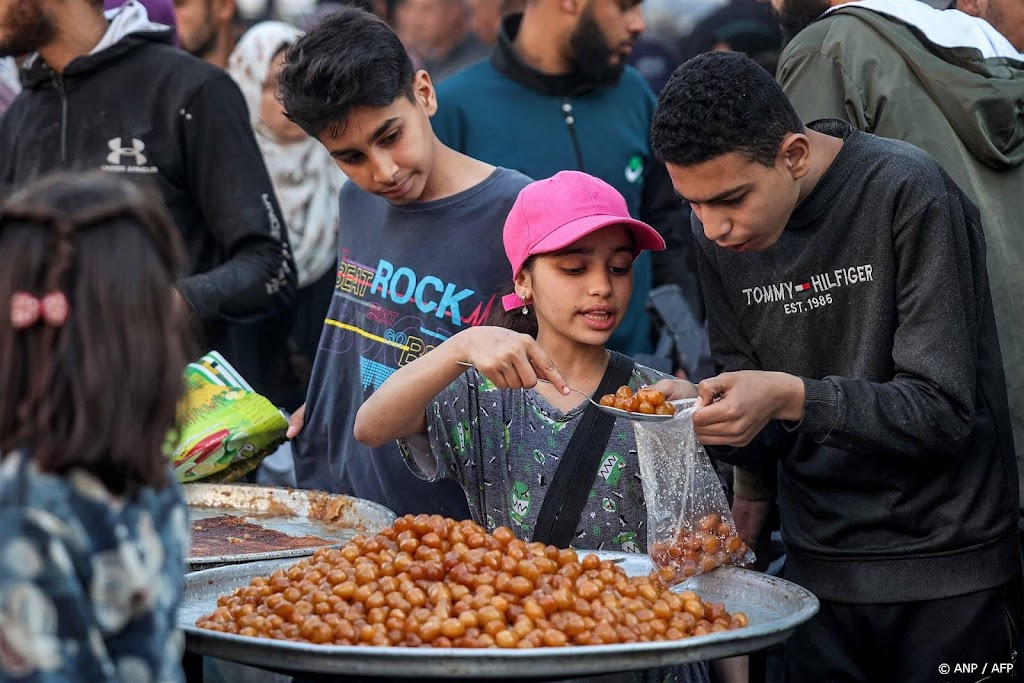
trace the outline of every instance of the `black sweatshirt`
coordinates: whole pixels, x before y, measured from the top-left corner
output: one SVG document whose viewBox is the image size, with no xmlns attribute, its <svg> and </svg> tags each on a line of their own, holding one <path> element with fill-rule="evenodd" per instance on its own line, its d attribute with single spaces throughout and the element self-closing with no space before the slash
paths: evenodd
<svg viewBox="0 0 1024 683">
<path fill-rule="evenodd" d="M 99 169 L 134 181 L 151 184 L 161 193 L 186 244 L 188 273 L 179 286 L 205 330 L 207 345 L 224 350 L 229 324 L 261 320 L 284 309 L 294 297 L 295 277 L 285 226 L 239 89 L 226 73 L 170 45 L 170 32 L 144 25 L 103 50 L 72 60 L 59 76 L 38 59 L 23 76 L 25 90 L 0 120 L 0 184 L 17 187 L 51 171 Z"/>
<path fill-rule="evenodd" d="M 835 161 L 792 215 L 779 241 L 764 252 L 738 254 L 716 247 L 695 217 L 693 222 L 715 363 L 722 371 L 749 369 L 786 372 L 801 377 L 806 390 L 805 417 L 799 424 L 772 422 L 749 447 L 711 450 L 724 461 L 754 467 L 778 462 L 781 524 L 788 551 L 786 577 L 808 587 L 821 598 L 856 603 L 881 603 L 941 598 L 989 588 L 1009 580 L 1021 567 L 1016 531 L 1017 475 L 1003 374 L 986 273 L 984 240 L 978 211 L 930 156 L 913 146 L 856 131 L 844 122 L 826 119 L 811 128 L 846 140 Z"/>
</svg>

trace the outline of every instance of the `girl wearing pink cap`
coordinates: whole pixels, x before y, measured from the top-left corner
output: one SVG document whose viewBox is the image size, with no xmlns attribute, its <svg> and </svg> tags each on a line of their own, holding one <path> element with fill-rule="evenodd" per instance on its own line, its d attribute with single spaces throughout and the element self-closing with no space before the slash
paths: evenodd
<svg viewBox="0 0 1024 683">
<path fill-rule="evenodd" d="M 474 521 L 491 529 L 507 526 L 520 538 L 567 548 L 646 552 L 646 512 L 632 425 L 601 412 L 569 387 L 597 397 L 627 383 L 635 390 L 666 377 L 604 347 L 623 317 L 633 289 L 632 263 L 643 249 L 661 250 L 665 242 L 651 227 L 630 217 L 623 197 L 607 183 L 581 172 L 563 172 L 522 189 L 504 225 L 504 243 L 514 279 L 489 320 L 490 325 L 463 330 L 394 373 L 359 409 L 354 429 L 356 438 L 374 447 L 398 438 L 411 471 L 430 482 L 452 477 L 463 487 Z M 620 680 L 706 683 L 709 676 L 704 662 L 625 674 Z M 603 642 L 620 642 L 606 630 Z"/>
<path fill-rule="evenodd" d="M 488 527 L 509 526 L 519 538 L 579 548 L 644 552 L 646 544 L 646 515 L 632 426 L 628 422 L 605 417 L 568 386 L 599 398 L 602 381 L 611 391 L 625 383 L 636 389 L 660 380 L 664 375 L 605 350 L 605 344 L 622 319 L 633 288 L 632 263 L 643 249 L 661 250 L 664 240 L 649 226 L 630 217 L 624 199 L 609 184 L 581 172 L 563 172 L 522 189 L 504 225 L 504 243 L 514 280 L 491 316 L 491 325 L 465 329 L 394 373 L 360 409 L 354 426 L 357 439 L 374 447 L 399 438 L 409 467 L 424 479 L 454 478 L 464 489 L 475 521 Z"/>
</svg>

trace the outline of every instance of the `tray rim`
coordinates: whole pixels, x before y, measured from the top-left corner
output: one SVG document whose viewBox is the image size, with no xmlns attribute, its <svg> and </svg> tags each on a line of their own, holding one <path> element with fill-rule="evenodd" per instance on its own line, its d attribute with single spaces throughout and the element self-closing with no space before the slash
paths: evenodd
<svg viewBox="0 0 1024 683">
<path fill-rule="evenodd" d="M 348 541 L 338 541 L 327 545 L 318 545 L 299 548 L 292 548 L 275 551 L 267 551 L 259 553 L 248 553 L 232 555 L 187 557 L 186 560 L 189 567 L 202 567 L 199 569 L 192 569 L 191 573 L 202 571 L 228 565 L 250 564 L 263 561 L 277 559 L 298 559 L 312 555 L 318 550 L 324 548 L 342 548 Z"/>
<path fill-rule="evenodd" d="M 714 659 L 756 651 L 783 641 L 819 611 L 819 601 L 810 591 L 799 585 L 774 576 L 735 567 L 721 567 L 714 571 L 738 575 L 756 575 L 767 584 L 780 584 L 799 597 L 800 605 L 796 612 L 769 622 L 745 627 L 740 638 L 735 631 L 695 636 L 678 641 L 601 645 L 524 649 L 479 648 L 407 648 L 388 646 L 361 646 L 315 645 L 302 642 L 262 639 L 212 631 L 178 620 L 186 638 L 186 649 L 191 652 L 294 673 L 393 676 L 423 676 L 461 678 L 529 678 L 554 675 L 573 676 L 607 673 Z M 203 570 L 186 576 L 186 589 L 204 580 L 212 583 L 223 574 L 233 574 L 241 586 L 273 564 L 279 566 L 285 563 L 278 559 L 262 561 L 247 578 L 237 574 L 242 565 Z M 582 556 L 592 553 L 604 559 L 629 558 L 649 558 L 645 555 L 608 551 L 578 551 Z M 694 578 L 673 587 L 679 591 L 690 589 Z M 478 662 L 486 658 L 487 666 L 481 671 Z M 567 651 L 581 656 L 566 659 Z"/>
</svg>

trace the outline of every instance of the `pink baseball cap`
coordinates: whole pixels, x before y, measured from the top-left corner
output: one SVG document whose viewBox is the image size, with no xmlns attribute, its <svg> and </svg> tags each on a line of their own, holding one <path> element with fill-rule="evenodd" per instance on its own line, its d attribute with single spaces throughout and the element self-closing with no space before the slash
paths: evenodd
<svg viewBox="0 0 1024 683">
<path fill-rule="evenodd" d="M 583 172 L 563 170 L 550 178 L 531 183 L 521 190 L 505 222 L 503 241 L 514 279 L 530 256 L 559 250 L 570 245 L 586 235 L 605 227 L 622 224 L 630 229 L 635 239 L 634 259 L 644 250 L 660 251 L 665 248 L 665 241 L 652 227 L 631 217 L 621 194 L 606 182 Z M 502 298 L 504 310 L 510 311 L 523 306 L 524 302 L 515 292 Z"/>
</svg>

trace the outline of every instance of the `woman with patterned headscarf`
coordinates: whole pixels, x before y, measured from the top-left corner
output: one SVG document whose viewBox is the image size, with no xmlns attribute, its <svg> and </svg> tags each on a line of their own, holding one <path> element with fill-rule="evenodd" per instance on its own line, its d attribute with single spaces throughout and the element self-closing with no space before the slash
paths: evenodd
<svg viewBox="0 0 1024 683">
<path fill-rule="evenodd" d="M 286 49 L 295 43 L 302 34 L 300 30 L 284 23 L 270 21 L 256 24 L 243 35 L 229 59 L 227 70 L 240 87 L 249 108 L 251 122 L 284 215 L 298 272 L 299 291 L 296 306 L 296 319 L 293 336 L 301 354 L 311 360 L 314 356 L 325 316 L 334 290 L 337 241 L 339 222 L 337 198 L 339 189 L 346 179 L 325 149 L 284 115 L 284 109 L 276 98 L 278 76 L 283 66 Z"/>
</svg>

